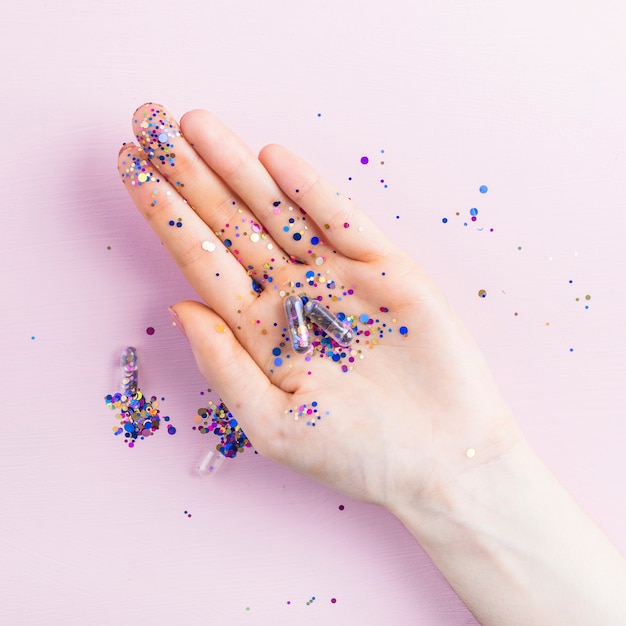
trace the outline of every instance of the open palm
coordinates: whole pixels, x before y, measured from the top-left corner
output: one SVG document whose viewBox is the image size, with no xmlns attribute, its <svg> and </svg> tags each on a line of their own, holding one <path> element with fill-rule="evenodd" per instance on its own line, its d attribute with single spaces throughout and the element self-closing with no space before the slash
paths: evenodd
<svg viewBox="0 0 626 626">
<path fill-rule="evenodd" d="M 204 302 L 181 302 L 174 307 L 189 340 L 201 372 L 215 387 L 259 452 L 355 497 L 394 508 L 404 497 L 433 496 L 453 477 L 502 453 L 520 436 L 477 348 L 434 285 L 412 259 L 393 245 L 361 211 L 298 157 L 279 145 L 266 146 L 257 157 L 208 111 L 194 111 L 183 116 L 180 126 L 161 105 L 145 104 L 133 114 L 133 128 L 139 145 L 125 144 L 117 165 L 130 196 Z M 316 299 L 336 315 L 345 316 L 356 329 L 356 339 L 344 349 L 313 326 L 314 351 L 304 356 L 291 349 L 283 307 L 284 298 L 290 295 Z"/>
</svg>

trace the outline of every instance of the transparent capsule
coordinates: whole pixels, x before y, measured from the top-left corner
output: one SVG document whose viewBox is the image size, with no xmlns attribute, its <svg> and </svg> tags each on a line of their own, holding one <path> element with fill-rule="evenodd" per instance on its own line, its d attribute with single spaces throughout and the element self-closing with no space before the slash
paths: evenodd
<svg viewBox="0 0 626 626">
<path fill-rule="evenodd" d="M 214 475 L 220 468 L 225 458 L 220 452 L 215 449 L 212 449 L 207 451 L 207 452 L 200 460 L 197 467 L 197 473 L 203 477 L 209 477 Z"/>
<path fill-rule="evenodd" d="M 138 392 L 138 369 L 136 348 L 132 347 L 128 347 L 122 351 L 121 359 L 122 377 L 122 391 L 127 397 L 131 398 Z"/>
<path fill-rule="evenodd" d="M 309 320 L 334 340 L 340 346 L 345 347 L 349 345 L 353 340 L 355 336 L 349 324 L 341 320 L 316 300 L 309 300 L 304 306 L 304 311 Z"/>
<path fill-rule="evenodd" d="M 300 297 L 294 296 L 288 296 L 284 301 L 284 307 L 287 319 L 287 325 L 292 345 L 293 350 L 300 354 L 308 353 L 311 349 L 311 342 L 310 335 L 304 315 L 304 305 Z"/>
</svg>

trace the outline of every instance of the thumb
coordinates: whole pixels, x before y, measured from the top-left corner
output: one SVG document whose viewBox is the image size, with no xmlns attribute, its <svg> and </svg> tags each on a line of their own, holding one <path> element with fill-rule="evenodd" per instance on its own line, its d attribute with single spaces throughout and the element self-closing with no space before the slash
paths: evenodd
<svg viewBox="0 0 626 626">
<path fill-rule="evenodd" d="M 282 409 L 285 405 L 286 393 L 273 385 L 265 374 L 238 340 L 224 321 L 211 309 L 200 302 L 184 301 L 169 308 L 175 323 L 188 339 L 201 374 L 218 393 L 259 453 L 274 458 L 278 452 L 274 449 L 279 438 L 278 431 Z"/>
</svg>

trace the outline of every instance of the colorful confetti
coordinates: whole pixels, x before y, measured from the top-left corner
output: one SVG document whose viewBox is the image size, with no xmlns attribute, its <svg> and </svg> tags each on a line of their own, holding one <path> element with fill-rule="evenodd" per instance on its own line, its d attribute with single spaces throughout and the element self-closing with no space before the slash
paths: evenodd
<svg viewBox="0 0 626 626">
<path fill-rule="evenodd" d="M 165 165 L 175 167 L 175 148 L 174 141 L 182 135 L 176 121 L 168 119 L 168 111 L 154 107 L 147 110 L 141 109 L 142 118 L 133 120 L 137 128 L 136 137 L 140 145 L 150 160 L 159 162 L 158 167 Z"/>
<path fill-rule="evenodd" d="M 118 412 L 117 418 L 120 423 L 113 428 L 114 435 L 118 436 L 122 434 L 129 447 L 134 447 L 136 441 L 152 435 L 159 429 L 161 419 L 158 400 L 156 396 L 151 396 L 148 400 L 138 387 L 138 378 L 137 355 L 135 348 L 129 347 L 123 350 L 121 359 L 122 373 L 121 392 L 105 396 L 105 403 L 110 409 Z M 168 428 L 169 434 L 174 434 L 176 430 L 171 424 Z M 169 422 L 170 416 L 164 416 L 162 421 Z"/>
<path fill-rule="evenodd" d="M 210 401 L 208 407 L 198 409 L 197 414 L 194 419 L 197 425 L 192 428 L 203 434 L 212 433 L 220 438 L 220 441 L 215 448 L 226 458 L 234 458 L 238 453 L 242 453 L 245 449 L 251 447 L 251 443 L 233 416 L 224 403 L 220 401 L 217 405 Z"/>
<path fill-rule="evenodd" d="M 145 438 L 152 435 L 158 430 L 160 425 L 159 404 L 155 395 L 148 400 L 139 389 L 131 397 L 121 393 L 110 394 L 105 397 L 106 404 L 111 410 L 118 411 L 118 417 L 120 424 L 114 428 L 114 435 L 122 434 L 129 447 L 134 447 L 136 440 Z"/>
<path fill-rule="evenodd" d="M 318 409 L 318 403 L 314 400 L 310 405 L 305 403 L 285 411 L 285 415 L 293 415 L 294 422 L 303 418 L 306 419 L 306 425 L 315 427 L 318 421 L 322 419 L 322 416 Z M 331 413 L 326 410 L 325 415 L 327 416 Z"/>
</svg>

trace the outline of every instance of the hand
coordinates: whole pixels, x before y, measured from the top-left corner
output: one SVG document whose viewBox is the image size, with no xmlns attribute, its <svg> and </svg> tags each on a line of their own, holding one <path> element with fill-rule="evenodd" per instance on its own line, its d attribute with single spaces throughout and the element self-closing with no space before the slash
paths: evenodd
<svg viewBox="0 0 626 626">
<path fill-rule="evenodd" d="M 257 157 L 208 111 L 187 112 L 179 125 L 161 105 L 145 104 L 133 115 L 133 129 L 140 145 L 126 144 L 119 153 L 119 170 L 128 193 L 204 302 L 179 302 L 173 308 L 189 340 L 201 372 L 220 395 L 260 453 L 358 499 L 378 503 L 394 511 L 408 502 L 434 506 L 461 473 L 497 459 L 523 439 L 496 387 L 480 353 L 436 287 L 410 257 L 393 245 L 356 205 L 299 158 L 278 144 L 265 147 Z M 289 294 L 317 298 L 335 314 L 353 316 L 358 335 L 348 349 L 333 347 L 315 335 L 316 348 L 309 358 L 292 352 L 287 337 L 283 300 Z"/>
</svg>

